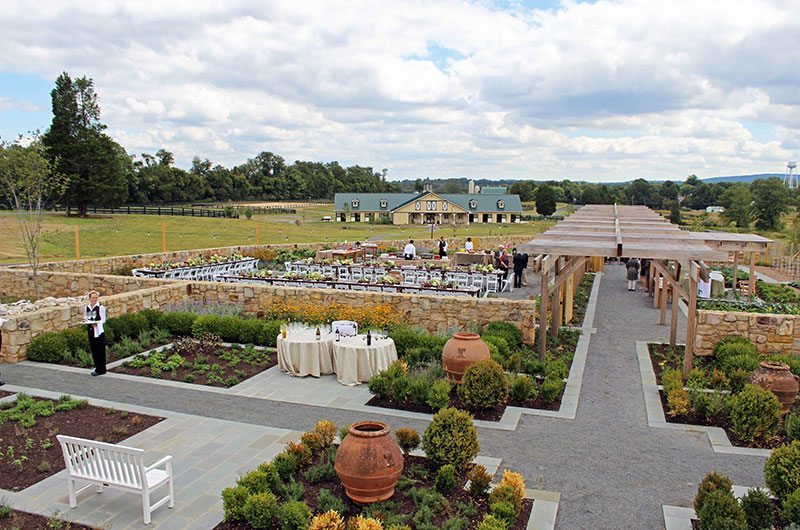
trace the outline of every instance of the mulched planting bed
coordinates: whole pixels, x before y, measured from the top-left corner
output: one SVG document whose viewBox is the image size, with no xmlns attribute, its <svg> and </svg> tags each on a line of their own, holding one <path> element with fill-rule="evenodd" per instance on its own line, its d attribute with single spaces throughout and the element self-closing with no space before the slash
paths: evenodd
<svg viewBox="0 0 800 530">
<path fill-rule="evenodd" d="M 118 443 L 160 422 L 163 418 L 92 406 L 84 400 L 75 400 L 65 395 L 59 401 L 31 397 L 20 393 L 16 401 L 0 404 L 0 435 L 2 454 L 0 461 L 0 489 L 15 491 L 21 490 L 65 468 L 64 461 L 56 435 L 61 434 L 110 443 Z"/>
<path fill-rule="evenodd" d="M 0 398 L 9 396 L 14 394 L 12 392 L 8 392 L 6 391 L 0 390 Z"/>
<path fill-rule="evenodd" d="M 556 401 L 546 404 L 540 399 L 520 401 L 510 399 L 506 404 L 483 410 L 471 410 L 462 403 L 457 394 L 457 390 L 454 386 L 450 394 L 450 403 L 448 406 L 468 411 L 476 420 L 495 421 L 500 421 L 504 413 L 507 406 L 556 411 L 560 408 L 561 400 L 560 396 Z M 399 403 L 389 398 L 384 398 L 375 396 L 366 403 L 367 406 L 381 407 L 384 408 L 429 414 L 435 414 L 437 411 L 428 406 L 424 406 L 413 403 Z"/>
<path fill-rule="evenodd" d="M 337 477 L 315 484 L 306 479 L 302 470 L 295 474 L 295 480 L 305 488 L 300 500 L 308 504 L 314 514 L 318 513 L 317 497 L 321 489 L 325 489 L 341 500 L 347 508 L 346 516 L 350 517 L 360 514 L 382 520 L 385 526 L 390 523 L 407 524 L 413 528 L 417 528 L 412 519 L 419 509 L 411 496 L 411 490 L 423 488 L 434 490 L 434 483 L 436 472 L 429 467 L 429 461 L 425 458 L 413 456 L 405 456 L 403 472 L 393 497 L 386 501 L 364 506 L 356 504 L 347 497 L 343 486 Z M 432 526 L 441 527 L 448 519 L 463 513 L 469 524 L 464 528 L 475 528 L 488 510 L 488 498 L 475 500 L 464 487 L 466 480 L 466 474 L 456 476 L 456 485 L 452 492 L 445 496 L 440 504 L 441 508 L 431 521 Z M 534 503 L 531 499 L 524 499 L 520 515 L 511 530 L 525 530 Z M 214 530 L 246 530 L 252 528 L 249 524 L 241 522 L 222 522 L 216 526 Z M 314 459 L 313 466 L 319 465 L 328 456 L 323 453 Z"/>
<path fill-rule="evenodd" d="M 751 444 L 743 440 L 733 431 L 730 418 L 724 413 L 711 418 L 706 417 L 692 410 L 687 414 L 670 416 L 667 395 L 663 390 L 659 390 L 659 395 L 667 421 L 671 423 L 717 427 L 722 428 L 726 433 L 732 445 L 739 447 L 751 447 L 767 449 L 773 449 L 785 444 L 790 441 L 782 429 L 774 437 Z M 673 350 L 668 344 L 650 344 L 648 346 L 651 361 L 658 385 L 662 384 L 661 380 L 663 371 L 668 368 L 682 370 L 682 363 L 674 359 L 674 352 L 678 352 L 682 359 L 684 350 L 683 346 L 677 346 Z M 712 366 L 711 357 L 694 357 L 694 367 L 708 368 Z"/>
<path fill-rule="evenodd" d="M 592 272 L 584 275 L 582 280 L 575 289 L 573 301 L 573 318 L 572 323 L 577 326 L 582 326 L 588 304 L 595 275 Z"/>
<path fill-rule="evenodd" d="M 112 372 L 178 381 L 218 387 L 231 387 L 276 365 L 278 357 L 275 353 L 249 346 L 243 347 L 236 345 L 227 348 L 211 337 L 198 340 L 183 338 L 159 352 L 154 352 L 147 355 L 138 355 L 133 359 L 111 370 Z"/>
<path fill-rule="evenodd" d="M 10 515 L 0 519 L 0 530 L 11 529 L 45 529 L 82 530 L 95 530 L 95 527 L 88 526 L 81 524 L 68 522 L 61 520 L 56 517 L 49 517 L 16 510 L 11 510 Z"/>
</svg>

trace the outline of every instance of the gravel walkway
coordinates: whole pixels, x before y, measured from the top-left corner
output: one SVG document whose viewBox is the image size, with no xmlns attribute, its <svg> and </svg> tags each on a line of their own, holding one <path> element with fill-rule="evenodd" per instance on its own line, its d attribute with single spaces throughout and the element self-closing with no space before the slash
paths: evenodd
<svg viewBox="0 0 800 530">
<path fill-rule="evenodd" d="M 666 340 L 669 327 L 657 325 L 659 314 L 645 293 L 626 291 L 623 266 L 608 263 L 602 281 L 594 326 L 598 329 L 591 339 L 576 420 L 524 416 L 516 431 L 480 430 L 481 455 L 503 458 L 504 466 L 523 472 L 529 487 L 562 492 L 556 528 L 571 529 L 640 529 L 663 528 L 662 504 L 690 506 L 699 480 L 712 468 L 731 476 L 735 484 L 750 486 L 763 485 L 763 458 L 713 453 L 706 435 L 647 427 L 635 342 L 641 340 Z M 306 406 L 224 394 L 154 385 L 145 381 L 133 382 L 89 377 L 87 373 L 67 372 L 31 365 L 3 365 L 6 383 L 166 409 L 184 413 L 297 430 L 309 429 L 317 419 L 327 418 L 343 424 L 363 419 L 363 414 L 334 409 Z M 398 418 L 373 415 L 395 427 L 402 426 Z M 418 420 L 405 420 L 401 423 L 421 430 L 426 423 Z M 686 331 L 683 317 L 678 330 Z"/>
</svg>

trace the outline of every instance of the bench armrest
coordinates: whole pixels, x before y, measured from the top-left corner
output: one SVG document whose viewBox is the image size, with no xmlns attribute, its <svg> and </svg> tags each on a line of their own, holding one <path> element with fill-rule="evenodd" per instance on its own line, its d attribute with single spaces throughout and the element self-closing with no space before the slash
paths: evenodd
<svg viewBox="0 0 800 530">
<path fill-rule="evenodd" d="M 165 464 L 171 464 L 172 456 L 168 455 L 155 463 L 149 466 L 145 466 L 145 471 L 148 471 L 153 469 L 164 465 Z"/>
</svg>

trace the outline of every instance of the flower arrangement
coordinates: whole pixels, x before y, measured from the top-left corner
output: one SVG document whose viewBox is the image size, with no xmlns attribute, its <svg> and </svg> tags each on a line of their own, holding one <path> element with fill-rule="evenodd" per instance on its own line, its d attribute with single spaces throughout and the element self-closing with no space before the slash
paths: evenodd
<svg viewBox="0 0 800 530">
<path fill-rule="evenodd" d="M 238 261 L 245 259 L 243 255 L 236 253 L 229 255 L 212 254 L 205 258 L 202 255 L 195 258 L 190 258 L 184 261 L 171 262 L 167 261 L 159 263 L 152 262 L 148 264 L 147 268 L 156 271 L 166 271 L 180 268 L 193 267 L 208 265 L 220 264 Z"/>
<path fill-rule="evenodd" d="M 397 277 L 393 275 L 387 275 L 389 274 L 382 276 L 379 281 L 379 283 L 387 284 L 390 285 L 395 285 L 400 283 L 401 282 L 400 278 Z"/>
<path fill-rule="evenodd" d="M 321 304 L 317 302 L 300 302 L 274 301 L 264 307 L 265 314 L 274 319 L 298 321 L 313 324 L 324 324 L 339 320 L 349 320 L 357 322 L 361 328 L 381 328 L 401 323 L 399 316 L 388 303 L 370 306 L 352 306 L 337 302 L 326 304 Z"/>
</svg>

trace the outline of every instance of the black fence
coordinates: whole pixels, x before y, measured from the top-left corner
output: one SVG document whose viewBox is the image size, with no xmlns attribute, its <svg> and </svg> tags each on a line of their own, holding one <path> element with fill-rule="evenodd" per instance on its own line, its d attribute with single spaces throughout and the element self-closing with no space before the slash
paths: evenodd
<svg viewBox="0 0 800 530">
<path fill-rule="evenodd" d="M 297 209 L 283 207 L 261 206 L 250 206 L 246 204 L 238 204 L 229 206 L 241 212 L 249 208 L 255 214 L 295 214 Z M 193 203 L 190 207 L 197 208 L 224 208 L 226 205 L 214 204 Z"/>
<path fill-rule="evenodd" d="M 203 217 L 226 218 L 226 217 L 239 218 L 239 211 L 235 209 L 228 212 L 225 210 L 205 208 L 162 206 L 125 206 L 118 208 L 109 208 L 95 207 L 89 206 L 86 213 L 121 214 L 152 215 L 165 215 L 180 216 Z"/>
</svg>

